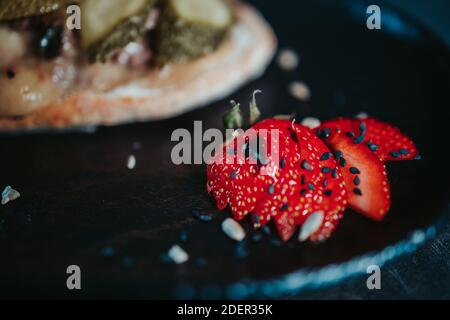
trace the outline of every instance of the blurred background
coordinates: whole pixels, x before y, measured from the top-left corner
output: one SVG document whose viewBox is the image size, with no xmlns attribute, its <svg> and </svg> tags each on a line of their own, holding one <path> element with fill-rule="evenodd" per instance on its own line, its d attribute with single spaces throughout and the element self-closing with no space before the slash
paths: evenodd
<svg viewBox="0 0 450 320">
<path fill-rule="evenodd" d="M 386 2 L 400 9 L 421 22 L 425 25 L 432 31 L 450 47 L 450 1 L 446 0 L 388 0 Z M 374 1 L 375 4 L 378 1 Z"/>
</svg>

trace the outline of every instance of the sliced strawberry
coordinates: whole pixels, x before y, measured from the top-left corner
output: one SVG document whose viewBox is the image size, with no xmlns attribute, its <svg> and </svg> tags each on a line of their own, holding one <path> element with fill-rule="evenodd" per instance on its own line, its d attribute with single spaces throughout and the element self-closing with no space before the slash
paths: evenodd
<svg viewBox="0 0 450 320">
<path fill-rule="evenodd" d="M 329 236 L 341 218 L 347 204 L 347 191 L 344 184 L 344 179 L 339 167 L 330 150 L 309 128 L 288 121 L 271 119 L 257 124 L 245 133 L 248 137 L 249 142 L 256 138 L 267 151 L 267 157 L 263 160 L 261 154 L 248 149 L 246 153 L 238 152 L 239 147 L 236 142 L 237 138 L 222 147 L 221 151 L 208 166 L 208 192 L 213 194 L 216 199 L 219 209 L 223 209 L 228 203 L 235 219 L 243 219 L 248 213 L 253 212 L 257 225 L 264 225 L 273 219 L 283 241 L 289 240 L 296 231 L 298 226 L 302 224 L 314 213 L 320 211 L 324 217 L 323 221 L 311 235 L 311 239 L 315 241 L 322 240 Z M 256 164 L 247 163 L 249 159 L 258 160 Z M 272 148 L 272 142 L 276 148 L 278 154 Z M 226 157 L 232 162 L 225 163 Z M 276 129 L 276 134 L 269 130 Z"/>
<path fill-rule="evenodd" d="M 418 155 L 418 151 L 414 143 L 396 127 L 373 118 L 360 119 L 338 118 L 339 119 L 324 122 L 317 131 L 318 135 L 322 138 L 326 138 L 328 135 L 337 131 L 341 132 L 350 138 L 356 143 L 365 145 L 370 150 L 379 156 L 382 161 L 408 160 L 415 159 Z"/>
<path fill-rule="evenodd" d="M 390 207 L 390 189 L 387 177 L 385 166 L 378 156 L 372 152 L 365 146 L 360 143 L 355 143 L 353 137 L 349 137 L 342 132 L 334 132 L 324 140 L 334 151 L 338 158 L 338 162 L 341 167 L 341 171 L 344 177 L 345 184 L 347 188 L 349 200 L 349 205 L 355 210 L 375 220 L 382 220 Z"/>
</svg>

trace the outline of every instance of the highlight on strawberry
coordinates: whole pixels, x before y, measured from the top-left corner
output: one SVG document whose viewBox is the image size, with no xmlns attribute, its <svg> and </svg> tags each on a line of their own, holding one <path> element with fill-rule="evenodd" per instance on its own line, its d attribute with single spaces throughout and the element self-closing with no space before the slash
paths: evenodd
<svg viewBox="0 0 450 320">
<path fill-rule="evenodd" d="M 251 214 L 254 227 L 259 228 L 273 220 L 282 240 L 287 241 L 292 238 L 299 227 L 298 240 L 303 241 L 321 242 L 330 237 L 342 218 L 347 207 L 377 221 L 381 221 L 389 210 L 391 202 L 390 188 L 384 161 L 421 159 L 415 144 L 397 128 L 373 118 L 356 119 L 348 118 L 340 118 L 322 123 L 316 121 L 312 122 L 310 118 L 302 124 L 280 117 L 257 122 L 260 114 L 256 104 L 254 93 L 250 108 L 250 130 L 241 134 L 246 136 L 243 145 L 237 143 L 239 136 L 223 144 L 221 151 L 214 155 L 207 167 L 207 190 L 214 198 L 220 211 L 229 207 L 235 219 L 239 221 Z M 236 128 L 236 124 L 242 125 L 243 121 L 239 105 L 234 103 L 233 108 L 224 118 L 226 128 Z M 277 130 L 277 140 L 267 136 L 266 132 L 273 132 Z M 314 122 L 314 126 L 305 126 Z M 273 152 L 275 146 L 278 150 Z"/>
</svg>

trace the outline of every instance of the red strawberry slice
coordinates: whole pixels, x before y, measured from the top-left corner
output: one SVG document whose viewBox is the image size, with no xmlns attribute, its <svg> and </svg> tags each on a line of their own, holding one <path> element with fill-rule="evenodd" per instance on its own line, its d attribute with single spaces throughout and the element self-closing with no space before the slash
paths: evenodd
<svg viewBox="0 0 450 320">
<path fill-rule="evenodd" d="M 324 122 L 317 131 L 320 137 L 325 138 L 330 134 L 337 131 L 341 132 L 359 144 L 363 144 L 378 156 L 383 161 L 410 160 L 418 158 L 418 151 L 414 143 L 396 127 L 373 118 L 360 119 L 338 118 L 339 119 Z"/>
<path fill-rule="evenodd" d="M 313 213 L 319 210 L 324 212 L 325 218 L 323 223 L 314 234 L 312 238 L 319 240 L 329 236 L 340 218 L 347 202 L 347 196 L 342 176 L 328 147 L 307 128 L 287 121 L 271 119 L 256 124 L 253 128 L 256 132 L 248 134 L 252 138 L 259 138 L 263 145 L 265 142 L 268 153 L 267 159 L 260 159 L 257 165 L 245 163 L 246 159 L 233 150 L 233 142 L 223 147 L 222 153 L 216 156 L 208 167 L 208 191 L 214 195 L 218 203 L 219 210 L 228 203 L 236 219 L 241 219 L 250 212 L 254 212 L 258 224 L 263 225 L 273 218 L 281 237 L 285 241 L 289 240 L 295 232 L 298 225 L 302 223 Z M 263 136 L 263 130 L 278 129 L 278 140 L 274 142 L 279 146 L 279 157 L 275 157 L 271 150 L 271 142 L 274 135 Z M 231 156 L 236 158 L 234 164 L 224 164 L 218 160 L 223 160 L 225 154 L 229 154 L 230 145 L 232 149 Z"/>
<path fill-rule="evenodd" d="M 382 220 L 390 208 L 390 189 L 387 177 L 385 166 L 381 160 L 363 144 L 354 142 L 354 138 L 348 136 L 341 132 L 334 132 L 328 136 L 325 141 L 335 152 L 344 178 L 348 193 L 349 205 L 355 210 L 375 220 Z"/>
</svg>

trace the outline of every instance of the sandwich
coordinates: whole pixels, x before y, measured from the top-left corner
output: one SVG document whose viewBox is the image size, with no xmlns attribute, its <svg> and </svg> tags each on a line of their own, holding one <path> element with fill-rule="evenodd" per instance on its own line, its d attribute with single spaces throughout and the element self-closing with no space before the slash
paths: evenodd
<svg viewBox="0 0 450 320">
<path fill-rule="evenodd" d="M 277 43 L 274 33 L 263 17 L 252 7 L 236 0 L 0 0 L 0 131 L 6 131 L 110 125 L 169 118 L 226 97 L 246 82 L 259 76 L 263 73 L 273 57 Z"/>
</svg>

